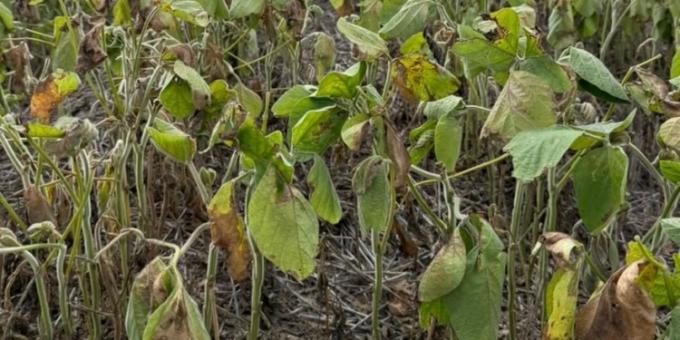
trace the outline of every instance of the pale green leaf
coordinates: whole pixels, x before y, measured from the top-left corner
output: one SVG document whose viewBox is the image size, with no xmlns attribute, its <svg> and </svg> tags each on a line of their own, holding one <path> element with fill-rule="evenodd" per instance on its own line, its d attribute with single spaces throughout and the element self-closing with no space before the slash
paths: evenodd
<svg viewBox="0 0 680 340">
<path fill-rule="evenodd" d="M 557 165 L 572 144 L 583 132 L 559 126 L 551 127 L 552 128 L 525 131 L 518 134 L 505 146 L 504 150 L 512 155 L 513 161 L 513 177 L 526 182 L 531 181 L 542 174 L 546 168 L 552 168 Z"/>
<path fill-rule="evenodd" d="M 620 147 L 604 146 L 599 148 L 588 151 L 576 165 L 572 174 L 578 211 L 587 230 L 592 233 L 599 233 L 618 212 L 624 202 L 629 159 Z"/>
<path fill-rule="evenodd" d="M 36 138 L 59 138 L 64 137 L 65 133 L 64 130 L 53 126 L 40 123 L 33 122 L 29 122 L 26 126 L 26 134 L 31 137 Z"/>
<path fill-rule="evenodd" d="M 245 17 L 250 15 L 257 14 L 261 14 L 264 10 L 266 2 L 265 0 L 233 0 L 229 9 L 229 13 L 230 17 L 236 19 Z"/>
<path fill-rule="evenodd" d="M 365 114 L 359 114 L 351 117 L 344 122 L 341 132 L 341 138 L 345 143 L 351 150 L 355 151 L 359 150 L 360 144 L 362 140 L 365 133 L 365 128 L 370 122 L 370 117 Z"/>
<path fill-rule="evenodd" d="M 238 99 L 240 103 L 246 110 L 251 117 L 258 117 L 262 112 L 264 105 L 260 96 L 255 92 L 241 83 L 238 83 L 234 88 L 236 92 Z"/>
<path fill-rule="evenodd" d="M 170 158 L 178 162 L 186 163 L 192 160 L 196 150 L 196 144 L 193 138 L 177 128 L 173 125 L 157 118 L 154 122 L 154 127 L 147 127 L 151 142 L 156 148 L 159 151 Z"/>
<path fill-rule="evenodd" d="M 382 55 L 388 55 L 389 51 L 385 42 L 378 34 L 362 27 L 349 22 L 344 16 L 337 21 L 337 27 L 338 31 L 357 47 L 364 55 L 365 59 L 373 60 Z"/>
<path fill-rule="evenodd" d="M 206 98 L 210 98 L 211 91 L 209 86 L 198 72 L 194 68 L 190 67 L 185 64 L 180 60 L 176 60 L 174 64 L 173 70 L 177 76 L 186 81 L 190 86 L 193 91 L 202 95 L 206 97 Z"/>
<path fill-rule="evenodd" d="M 572 86 L 572 84 L 565 70 L 550 58 L 546 56 L 542 56 L 540 57 L 530 57 L 518 63 L 519 69 L 533 74 L 544 80 L 545 82 L 549 84 L 552 89 L 556 93 L 561 93 L 569 91 Z"/>
<path fill-rule="evenodd" d="M 680 246 L 680 218 L 666 218 L 661 220 L 660 224 L 663 231 L 670 240 L 678 246 Z"/>
<path fill-rule="evenodd" d="M 348 115 L 334 106 L 317 110 L 308 111 L 296 124 L 292 130 L 291 146 L 293 151 L 298 154 L 313 153 L 320 154 L 324 151 L 340 137 L 343 125 Z"/>
<path fill-rule="evenodd" d="M 281 271 L 292 274 L 296 279 L 301 280 L 307 277 L 314 271 L 315 259 L 318 249 L 318 238 L 319 226 L 313 209 L 310 204 L 297 189 L 289 185 L 282 180 L 275 167 L 270 166 L 254 189 L 247 208 L 248 226 L 259 251 Z"/>
<path fill-rule="evenodd" d="M 659 139 L 666 145 L 676 150 L 680 150 L 680 133 L 677 132 L 680 131 L 680 117 L 674 117 L 667 120 L 659 127 L 658 134 Z"/>
<path fill-rule="evenodd" d="M 460 229 L 455 229 L 454 233 L 449 241 L 436 255 L 427 268 L 419 284 L 418 291 L 419 300 L 422 302 L 431 302 L 448 294 L 460 284 L 463 279 L 466 268 L 466 247 L 460 235 Z"/>
<path fill-rule="evenodd" d="M 161 6 L 161 8 L 166 9 L 175 17 L 188 23 L 202 27 L 207 27 L 210 22 L 209 14 L 199 2 L 195 0 L 174 0 L 169 2 L 167 6 Z"/>
<path fill-rule="evenodd" d="M 352 185 L 357 201 L 357 213 L 360 226 L 363 232 L 381 232 L 386 229 L 391 218 L 392 206 L 394 199 L 394 194 L 388 177 L 389 171 L 389 163 L 377 155 L 367 158 L 358 165 L 352 179 Z"/>
<path fill-rule="evenodd" d="M 463 133 L 463 127 L 456 116 L 450 113 L 441 116 L 438 120 L 434 134 L 434 146 L 436 159 L 443 164 L 447 171 L 454 171 L 456 163 L 459 157 L 461 148 Z"/>
<path fill-rule="evenodd" d="M 510 139 L 518 133 L 526 130 L 537 129 L 552 126 L 557 122 L 554 110 L 555 105 L 552 91 L 549 85 L 540 78 L 530 73 L 523 71 L 515 71 L 510 74 L 508 80 L 491 110 L 482 130 L 482 136 L 496 134 L 506 139 Z"/>
<path fill-rule="evenodd" d="M 461 109 L 465 106 L 462 98 L 454 95 L 451 95 L 438 100 L 432 101 L 426 103 L 423 110 L 423 114 L 430 119 L 437 120 L 443 116 Z"/>
<path fill-rule="evenodd" d="M 610 72 L 604 64 L 596 57 L 587 51 L 574 47 L 570 48 L 569 64 L 579 77 L 579 85 L 587 91 L 594 95 L 610 101 L 619 102 L 628 102 L 628 97 L 623 87 L 619 82 Z"/>
<path fill-rule="evenodd" d="M 164 109 L 176 119 L 187 119 L 195 110 L 192 97 L 192 92 L 191 88 L 187 82 L 179 78 L 174 78 L 162 89 L 159 95 L 159 100 Z"/>
<path fill-rule="evenodd" d="M 355 97 L 358 88 L 364 76 L 366 68 L 366 64 L 362 62 L 354 65 L 343 72 L 339 72 L 333 71 L 326 74 L 320 82 L 317 90 L 314 94 L 315 97 L 339 97 L 351 99 Z"/>
<path fill-rule="evenodd" d="M 435 12 L 432 7 L 434 3 L 430 0 L 409 0 L 400 7 L 399 11 L 390 18 L 379 31 L 380 35 L 387 39 L 396 38 L 405 39 L 418 32 L 422 31 L 430 20 L 432 16 Z"/>
</svg>

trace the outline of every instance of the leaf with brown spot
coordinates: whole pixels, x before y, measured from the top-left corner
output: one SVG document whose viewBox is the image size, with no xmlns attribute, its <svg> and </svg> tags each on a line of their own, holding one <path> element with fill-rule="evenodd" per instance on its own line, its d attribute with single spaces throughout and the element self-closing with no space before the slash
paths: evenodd
<svg viewBox="0 0 680 340">
<path fill-rule="evenodd" d="M 543 235 L 542 242 L 546 250 L 553 256 L 553 258 L 560 268 L 569 267 L 572 262 L 571 255 L 574 249 L 581 248 L 582 244 L 576 241 L 568 235 L 560 232 L 548 232 Z"/>
<path fill-rule="evenodd" d="M 247 279 L 250 260 L 250 251 L 248 241 L 246 237 L 242 218 L 238 212 L 234 199 L 234 182 L 230 181 L 223 184 L 213 198 L 208 206 L 208 213 L 212 223 L 211 228 L 211 238 L 214 243 L 228 252 L 228 260 L 229 273 L 232 279 L 236 281 L 242 281 Z"/>
<path fill-rule="evenodd" d="M 26 67 L 27 66 L 28 52 L 25 44 L 20 44 L 9 49 L 6 53 L 8 62 L 10 67 L 14 73 L 12 77 L 11 89 L 13 93 L 22 93 L 25 89 Z"/>
<path fill-rule="evenodd" d="M 387 120 L 385 120 L 386 146 L 386 150 L 394 165 L 395 173 L 395 187 L 400 188 L 404 186 L 408 179 L 408 174 L 410 167 L 410 157 L 408 152 L 398 133 L 392 124 Z"/>
<path fill-rule="evenodd" d="M 102 20 L 98 20 L 86 35 L 80 44 L 77 62 L 76 71 L 82 75 L 93 69 L 107 58 L 107 54 L 103 49 L 101 45 L 101 31 L 105 22 Z"/>
<path fill-rule="evenodd" d="M 45 122 L 49 121 L 51 111 L 60 103 L 64 100 L 65 97 L 76 90 L 80 84 L 80 80 L 76 73 L 58 71 L 53 73 L 45 80 L 37 86 L 31 98 L 30 107 L 32 117 L 36 118 L 41 121 Z"/>
<path fill-rule="evenodd" d="M 656 324 L 656 309 L 648 294 L 641 289 L 636 281 L 640 273 L 648 263 L 644 261 L 637 261 L 620 269 L 611 276 L 598 295 L 591 298 L 589 302 L 577 313 L 575 325 L 576 340 L 588 340 L 592 339 L 605 340 L 620 340 L 624 339 L 651 340 L 655 338 Z"/>
</svg>

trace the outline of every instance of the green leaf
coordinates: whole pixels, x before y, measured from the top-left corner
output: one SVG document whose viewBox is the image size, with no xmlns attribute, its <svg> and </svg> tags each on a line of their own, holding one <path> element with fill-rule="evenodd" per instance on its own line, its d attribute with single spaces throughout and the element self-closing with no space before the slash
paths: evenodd
<svg viewBox="0 0 680 340">
<path fill-rule="evenodd" d="M 156 148 L 159 151 L 168 157 L 180 163 L 186 163 L 191 161 L 196 151 L 196 144 L 193 138 L 177 128 L 173 125 L 160 119 L 155 119 L 154 123 L 154 127 L 147 127 L 151 142 Z"/>
<path fill-rule="evenodd" d="M 352 185 L 357 201 L 357 212 L 359 223 L 363 232 L 381 232 L 387 229 L 391 216 L 394 194 L 388 177 L 389 171 L 389 163 L 378 156 L 372 156 L 367 158 L 358 165 L 352 179 Z"/>
<path fill-rule="evenodd" d="M 675 78 L 680 77 L 680 47 L 678 47 L 672 59 L 671 66 L 670 74 L 670 78 Z"/>
<path fill-rule="evenodd" d="M 247 119 L 240 127 L 237 136 L 239 143 L 239 150 L 259 164 L 265 164 L 269 163 L 274 155 L 274 149 L 273 147 L 266 138 L 263 133 L 254 123 L 252 119 Z"/>
<path fill-rule="evenodd" d="M 674 340 L 680 338 L 680 306 L 677 306 L 671 310 L 670 315 L 671 318 L 668 326 L 666 330 L 667 334 L 666 339 L 669 340 Z"/>
<path fill-rule="evenodd" d="M 113 8 L 113 21 L 114 25 L 118 26 L 129 25 L 132 21 L 132 16 L 128 0 L 117 0 Z"/>
<path fill-rule="evenodd" d="M 343 124 L 347 118 L 347 114 L 335 107 L 329 107 L 324 109 L 309 111 L 296 123 L 292 130 L 291 146 L 293 151 L 297 154 L 313 153 L 320 154 L 324 151 L 340 137 Z"/>
<path fill-rule="evenodd" d="M 166 9 L 175 17 L 181 20 L 194 25 L 202 27 L 206 27 L 210 24 L 210 19 L 208 14 L 202 5 L 197 0 L 173 0 L 168 3 L 167 6 L 161 6 L 161 8 Z"/>
<path fill-rule="evenodd" d="M 434 318 L 438 323 L 443 324 L 447 324 L 450 317 L 443 298 L 442 298 L 429 302 L 421 302 L 419 306 L 419 321 L 420 325 L 423 329 L 427 329 L 431 323 L 431 319 Z"/>
<path fill-rule="evenodd" d="M 434 137 L 434 146 L 436 159 L 443 164 L 447 171 L 454 171 L 456 163 L 459 157 L 461 148 L 463 133 L 463 127 L 457 118 L 452 114 L 445 114 L 440 117 L 435 128 Z"/>
<path fill-rule="evenodd" d="M 189 84 L 185 81 L 179 78 L 173 78 L 161 91 L 159 97 L 160 102 L 164 109 L 168 111 L 175 119 L 187 119 L 195 110 L 192 97 L 192 90 Z"/>
<path fill-rule="evenodd" d="M 174 64 L 173 70 L 176 75 L 187 82 L 193 91 L 199 94 L 204 96 L 209 99 L 210 97 L 211 91 L 209 86 L 198 72 L 194 69 L 186 65 L 180 60 L 176 60 Z"/>
<path fill-rule="evenodd" d="M 676 150 L 680 150 L 680 133 L 677 132 L 680 131 L 680 117 L 674 117 L 665 121 L 659 128 L 658 134 L 658 138 L 666 145 Z"/>
<path fill-rule="evenodd" d="M 229 9 L 229 14 L 231 18 L 235 19 L 242 18 L 247 16 L 256 14 L 260 14 L 264 11 L 265 5 L 265 0 L 233 0 Z"/>
<path fill-rule="evenodd" d="M 525 131 L 516 135 L 503 149 L 513 157 L 513 177 L 526 182 L 531 181 L 542 174 L 546 168 L 552 168 L 557 165 L 572 144 L 583 132 L 559 126 L 549 128 L 536 130 Z"/>
<path fill-rule="evenodd" d="M 205 109 L 206 112 L 212 115 L 221 114 L 226 104 L 237 95 L 234 90 L 230 89 L 228 84 L 225 80 L 221 79 L 217 79 L 209 84 L 211 101 L 210 104 Z"/>
<path fill-rule="evenodd" d="M 460 85 L 460 81 L 446 69 L 437 64 L 432 62 L 424 56 L 419 54 L 410 54 L 399 58 L 392 69 L 392 77 L 395 83 L 406 97 L 410 97 L 422 101 L 428 101 L 437 100 L 451 95 L 459 89 Z"/>
<path fill-rule="evenodd" d="M 465 105 L 462 98 L 452 95 L 440 99 L 435 101 L 426 102 L 423 110 L 423 114 L 429 119 L 437 120 L 441 117 L 464 108 Z"/>
<path fill-rule="evenodd" d="M 469 26 L 459 25 L 462 34 L 467 34 L 468 36 L 457 42 L 453 45 L 452 49 L 455 54 L 460 57 L 464 66 L 466 78 L 472 79 L 484 70 L 491 70 L 496 74 L 503 73 L 507 73 L 514 61 L 515 54 L 507 51 L 497 46 L 485 39 L 483 35 L 480 35 L 472 30 Z"/>
<path fill-rule="evenodd" d="M 576 309 L 578 294 L 579 275 L 576 271 L 559 268 L 553 275 L 546 289 L 546 311 L 548 318 L 545 328 L 543 339 L 548 340 L 565 340 L 574 338 L 574 325 L 576 314 Z"/>
<path fill-rule="evenodd" d="M 664 160 L 659 161 L 659 167 L 663 177 L 677 185 L 680 184 L 680 161 Z"/>
<path fill-rule="evenodd" d="M 628 157 L 620 147 L 604 146 L 599 148 L 588 151 L 576 165 L 572 175 L 574 185 L 576 202 L 579 213 L 587 230 L 594 234 L 600 232 L 616 214 L 623 204 L 626 186 L 626 178 L 628 170 Z"/>
<path fill-rule="evenodd" d="M 506 255 L 503 251 L 503 244 L 490 225 L 474 215 L 471 221 L 479 231 L 480 241 L 467 255 L 466 271 L 462 281 L 450 294 L 443 298 L 450 318 L 449 322 L 455 331 L 456 336 L 461 340 L 490 340 L 498 338 L 497 332 L 501 314 L 502 291 L 505 274 Z"/>
<path fill-rule="evenodd" d="M 482 129 L 482 136 L 497 134 L 506 139 L 511 138 L 522 131 L 547 127 L 554 125 L 556 121 L 554 110 L 555 105 L 552 91 L 549 85 L 540 78 L 530 73 L 522 71 L 514 71 L 510 75 L 506 84 L 495 103 Z"/>
<path fill-rule="evenodd" d="M 75 32 L 73 32 L 67 22 L 72 19 L 63 16 L 59 16 L 54 18 L 54 39 L 55 47 L 52 52 L 52 70 L 56 71 L 60 69 L 67 71 L 74 71 L 77 63 L 78 47 L 77 38 Z"/>
<path fill-rule="evenodd" d="M 628 102 L 628 97 L 623 87 L 619 82 L 610 72 L 604 64 L 596 57 L 587 51 L 571 46 L 570 51 L 569 64 L 579 77 L 579 85 L 592 94 L 607 100 L 615 102 Z"/>
<path fill-rule="evenodd" d="M 680 218 L 666 218 L 661 220 L 660 224 L 663 231 L 666 236 L 668 236 L 671 241 L 677 245 L 675 246 L 680 246 Z"/>
<path fill-rule="evenodd" d="M 40 123 L 28 122 L 26 128 L 26 132 L 27 136 L 35 138 L 60 138 L 65 136 L 65 131 L 59 128 L 53 126 Z"/>
<path fill-rule="evenodd" d="M 434 3 L 430 0 L 409 0 L 400 7 L 399 11 L 390 18 L 379 31 L 380 35 L 387 39 L 396 38 L 405 39 L 424 29 L 426 24 L 430 21 L 433 14 L 432 6 Z"/>
<path fill-rule="evenodd" d="M 238 83 L 235 87 L 238 99 L 240 103 L 246 110 L 251 117 L 258 117 L 262 112 L 264 106 L 261 97 L 256 93 L 252 90 L 241 83 Z"/>
<path fill-rule="evenodd" d="M 432 302 L 448 294 L 460 284 L 463 279 L 466 269 L 466 250 L 465 245 L 460 235 L 460 229 L 455 229 L 453 236 L 449 241 L 436 255 L 425 271 L 418 287 L 418 294 L 420 302 Z"/>
<path fill-rule="evenodd" d="M 317 90 L 314 94 L 314 97 L 340 97 L 350 99 L 356 97 L 357 89 L 360 85 L 366 70 L 366 66 L 363 62 L 354 65 L 343 72 L 339 72 L 333 71 L 326 74 L 320 82 Z"/>
<path fill-rule="evenodd" d="M 546 39 L 553 48 L 560 51 L 572 45 L 576 42 L 577 36 L 576 27 L 574 21 L 574 17 L 572 7 L 570 2 L 567 1 L 563 2 L 556 2 L 549 17 L 548 24 L 549 31 Z"/>
<path fill-rule="evenodd" d="M 68 95 L 76 91 L 80 85 L 81 81 L 78 75 L 74 72 L 63 72 L 60 70 L 58 70 L 52 74 L 54 82 L 57 87 L 57 94 L 63 97 Z"/>
<path fill-rule="evenodd" d="M 429 119 L 420 126 L 412 130 L 409 134 L 409 138 L 411 146 L 409 148 L 409 155 L 411 160 L 411 164 L 417 164 L 428 155 L 430 151 L 434 146 L 434 132 L 437 121 Z"/>
<path fill-rule="evenodd" d="M 341 138 L 349 148 L 353 151 L 358 151 L 362 140 L 365 134 L 365 128 L 370 121 L 370 116 L 363 114 L 358 114 L 351 117 L 345 121 L 342 127 L 341 134 Z"/>
<path fill-rule="evenodd" d="M 549 84 L 552 89 L 555 93 L 563 93 L 569 91 L 572 86 L 570 79 L 564 69 L 550 58 L 546 56 L 541 56 L 539 57 L 532 57 L 521 61 L 518 66 L 520 70 L 531 73 L 542 79 Z"/>
<path fill-rule="evenodd" d="M 348 22 L 346 18 L 342 17 L 337 22 L 337 27 L 338 31 L 357 47 L 359 51 L 363 54 L 363 59 L 373 60 L 382 55 L 389 55 L 389 51 L 385 42 L 378 34 L 355 24 Z"/>
<path fill-rule="evenodd" d="M 342 211 L 339 198 L 336 191 L 328 169 L 323 159 L 319 155 L 314 155 L 314 163 L 307 176 L 307 182 L 311 192 L 310 197 L 310 202 L 315 211 L 320 218 L 332 224 L 338 224 L 342 215 Z"/>
<path fill-rule="evenodd" d="M 318 223 L 313 208 L 297 189 L 289 185 L 282 180 L 274 167 L 270 166 L 265 173 L 255 188 L 248 204 L 248 227 L 260 252 L 280 270 L 292 274 L 296 279 L 301 280 L 307 277 L 314 271 L 315 259 L 318 249 Z"/>
<path fill-rule="evenodd" d="M 602 122 L 585 125 L 578 126 L 574 126 L 574 128 L 588 132 L 594 134 L 604 136 L 608 136 L 614 133 L 619 133 L 624 131 L 631 126 L 635 117 L 636 112 L 632 111 L 623 121 L 617 122 Z"/>
<path fill-rule="evenodd" d="M 3 25 L 7 32 L 8 31 L 13 31 L 14 27 L 13 20 L 13 16 L 12 12 L 4 3 L 0 2 L 0 21 Z"/>
</svg>

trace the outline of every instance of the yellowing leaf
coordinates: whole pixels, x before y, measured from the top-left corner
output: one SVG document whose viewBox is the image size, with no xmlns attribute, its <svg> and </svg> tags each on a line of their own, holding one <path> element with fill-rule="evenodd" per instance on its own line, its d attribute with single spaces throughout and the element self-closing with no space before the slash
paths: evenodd
<svg viewBox="0 0 680 340">
<path fill-rule="evenodd" d="M 543 340 L 573 340 L 574 326 L 578 289 L 579 276 L 577 272 L 573 270 L 558 269 L 550 280 L 546 289 L 546 310 L 548 317 L 547 323 L 544 329 Z"/>
<path fill-rule="evenodd" d="M 396 85 L 397 85 L 405 97 L 415 99 L 422 101 L 430 101 L 440 99 L 450 95 L 457 91 L 460 85 L 460 81 L 452 74 L 442 67 L 432 62 L 422 55 L 418 54 L 408 54 L 410 55 L 400 57 L 396 62 L 392 70 L 392 76 Z"/>
<path fill-rule="evenodd" d="M 208 206 L 208 214 L 212 223 L 211 228 L 211 237 L 214 244 L 224 249 L 228 252 L 228 266 L 230 277 L 236 281 L 243 281 L 248 277 L 248 273 L 250 258 L 250 247 L 245 233 L 243 221 L 237 209 L 234 199 L 234 182 L 230 181 L 223 184 L 212 199 Z"/>
<path fill-rule="evenodd" d="M 49 121 L 51 111 L 60 103 L 65 99 L 65 97 L 76 90 L 80 84 L 80 80 L 76 73 L 58 71 L 53 73 L 44 81 L 37 86 L 31 98 L 30 107 L 31 111 L 31 115 L 41 121 L 45 122 Z"/>
</svg>

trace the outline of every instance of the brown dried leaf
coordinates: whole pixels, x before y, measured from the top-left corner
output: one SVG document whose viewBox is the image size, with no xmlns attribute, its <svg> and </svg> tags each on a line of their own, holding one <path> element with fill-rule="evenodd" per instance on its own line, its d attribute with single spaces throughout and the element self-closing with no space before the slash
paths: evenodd
<svg viewBox="0 0 680 340">
<path fill-rule="evenodd" d="M 98 20 L 80 43 L 79 52 L 76 70 L 80 75 L 84 74 L 93 69 L 107 58 L 107 55 L 101 46 L 101 30 L 104 24 L 104 20 Z"/>
<path fill-rule="evenodd" d="M 36 88 L 31 98 L 30 107 L 31 111 L 31 115 L 41 121 L 45 122 L 49 121 L 50 113 L 64 98 L 59 95 L 57 85 L 53 80 L 53 76 L 49 76 L 46 80 L 40 83 Z"/>
<path fill-rule="evenodd" d="M 222 186 L 213 198 L 208 207 L 208 213 L 212 223 L 211 228 L 211 237 L 214 244 L 228 251 L 228 264 L 230 276 L 236 281 L 242 281 L 248 278 L 248 272 L 250 260 L 250 253 L 249 244 L 245 234 L 245 230 L 242 218 L 239 213 L 234 201 L 233 181 L 222 184 Z"/>
<path fill-rule="evenodd" d="M 41 193 L 36 186 L 32 185 L 24 192 L 24 200 L 29 224 L 39 223 L 40 222 L 49 221 L 56 225 L 57 222 L 52 212 L 52 208 L 45 197 Z"/>
<path fill-rule="evenodd" d="M 20 44 L 11 48 L 7 51 L 7 60 L 9 61 L 9 65 L 14 73 L 12 77 L 11 89 L 13 93 L 20 93 L 25 91 L 25 85 L 26 69 L 28 56 L 28 52 L 24 44 Z"/>
<path fill-rule="evenodd" d="M 406 148 L 400 138 L 399 135 L 394 127 L 389 121 L 385 120 L 386 142 L 386 147 L 388 154 L 394 165 L 396 175 L 395 178 L 395 187 L 400 188 L 404 186 L 408 179 L 408 174 L 410 167 L 410 157 Z"/>
<path fill-rule="evenodd" d="M 546 249 L 553 257 L 553 258 L 559 267 L 569 267 L 572 262 L 571 260 L 571 256 L 573 249 L 582 245 L 566 234 L 559 232 L 546 232 L 543 236 L 541 241 Z"/>
<path fill-rule="evenodd" d="M 194 53 L 190 46 L 186 44 L 175 44 L 167 47 L 165 53 L 170 55 L 175 59 L 179 59 L 185 64 L 189 66 L 193 67 L 194 63 Z"/>
<path fill-rule="evenodd" d="M 640 273 L 647 264 L 643 261 L 637 261 L 620 269 L 612 275 L 602 289 L 598 296 L 594 296 L 577 314 L 575 325 L 576 340 L 588 340 L 592 339 L 605 340 L 615 340 L 630 339 L 641 340 L 654 339 L 656 328 L 656 307 L 646 292 L 641 289 L 636 282 Z"/>
</svg>

